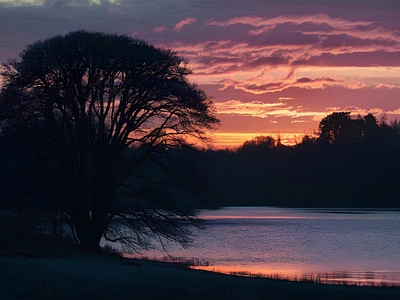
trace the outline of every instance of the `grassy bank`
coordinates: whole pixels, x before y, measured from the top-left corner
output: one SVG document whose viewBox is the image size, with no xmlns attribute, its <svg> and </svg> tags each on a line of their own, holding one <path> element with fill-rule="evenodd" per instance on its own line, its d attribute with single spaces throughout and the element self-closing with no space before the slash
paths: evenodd
<svg viewBox="0 0 400 300">
<path fill-rule="evenodd" d="M 117 256 L 85 254 L 74 251 L 65 252 L 61 255 L 52 255 L 29 257 L 21 255 L 8 255 L 4 253 L 0 257 L 0 291 L 1 299 L 151 299 L 400 299 L 400 290 L 396 289 L 377 287 L 366 287 L 318 284 L 310 282 L 293 282 L 260 278 L 248 278 L 185 268 L 147 261 L 125 259 Z"/>
</svg>

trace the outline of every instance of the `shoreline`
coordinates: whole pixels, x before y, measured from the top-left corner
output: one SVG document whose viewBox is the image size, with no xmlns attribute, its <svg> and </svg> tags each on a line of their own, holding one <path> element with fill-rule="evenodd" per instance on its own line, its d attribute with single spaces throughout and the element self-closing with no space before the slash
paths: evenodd
<svg viewBox="0 0 400 300">
<path fill-rule="evenodd" d="M 396 288 L 400 290 L 400 285 L 398 279 L 392 280 L 389 276 L 392 272 L 371 272 L 373 271 L 357 272 L 334 271 L 328 272 L 303 272 L 291 274 L 292 273 L 282 273 L 277 270 L 268 272 L 258 269 L 257 272 L 253 272 L 250 267 L 238 267 L 227 265 L 211 265 L 208 261 L 202 262 L 202 260 L 194 258 L 188 259 L 181 257 L 171 257 L 165 256 L 152 258 L 142 255 L 122 254 L 122 258 L 127 258 L 133 260 L 154 262 L 166 265 L 188 268 L 195 270 L 201 270 L 216 273 L 242 277 L 269 279 L 293 282 L 301 282 L 319 284 L 362 286 L 373 287 Z M 382 276 L 382 273 L 385 273 L 386 276 Z M 396 272 L 398 277 L 400 273 Z"/>
<path fill-rule="evenodd" d="M 74 253 L 60 256 L 54 255 L 31 258 L 23 256 L 17 256 L 13 257 L 0 255 L 0 294 L 2 299 L 81 299 L 85 298 L 94 299 L 106 299 L 112 297 L 116 299 L 166 299 L 314 299 L 400 299 L 400 289 L 392 288 L 312 283 L 260 278 L 243 277 L 180 267 L 164 263 L 130 259 L 107 255 L 88 254 L 76 252 Z"/>
</svg>

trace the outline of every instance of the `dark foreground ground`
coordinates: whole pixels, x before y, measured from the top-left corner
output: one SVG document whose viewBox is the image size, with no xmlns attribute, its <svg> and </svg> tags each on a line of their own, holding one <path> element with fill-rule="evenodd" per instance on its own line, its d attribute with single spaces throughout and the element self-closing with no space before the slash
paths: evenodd
<svg viewBox="0 0 400 300">
<path fill-rule="evenodd" d="M 36 246 L 35 251 L 26 251 L 14 252 L 0 247 L 0 299 L 177 299 L 400 299 L 400 289 L 388 288 L 330 285 L 293 282 L 267 279 L 239 277 L 177 267 L 158 263 L 125 259 L 117 256 L 88 254 L 68 250 L 58 251 L 51 251 L 47 248 L 41 252 Z"/>
</svg>

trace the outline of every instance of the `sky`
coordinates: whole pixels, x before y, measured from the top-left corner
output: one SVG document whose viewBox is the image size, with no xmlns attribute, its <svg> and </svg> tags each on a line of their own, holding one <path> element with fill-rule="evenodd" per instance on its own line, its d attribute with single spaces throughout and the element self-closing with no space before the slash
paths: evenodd
<svg viewBox="0 0 400 300">
<path fill-rule="evenodd" d="M 26 46 L 38 40 L 80 29 L 124 34 L 138 39 L 142 39 L 156 46 L 171 49 L 187 59 L 193 71 L 190 80 L 195 82 L 213 98 L 221 125 L 214 134 L 215 146 L 220 148 L 237 146 L 247 140 L 259 135 L 280 136 L 282 141 L 289 144 L 301 141 L 302 136 L 317 131 L 320 120 L 334 111 L 350 111 L 354 116 L 372 113 L 379 119 L 385 114 L 389 119 L 400 118 L 400 0 L 196 0 L 0 0 L 0 63 L 17 57 Z"/>
</svg>

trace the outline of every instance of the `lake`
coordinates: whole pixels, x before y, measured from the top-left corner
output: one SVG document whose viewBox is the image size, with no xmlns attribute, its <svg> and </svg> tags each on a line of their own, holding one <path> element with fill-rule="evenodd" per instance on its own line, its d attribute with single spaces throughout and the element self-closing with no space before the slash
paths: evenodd
<svg viewBox="0 0 400 300">
<path fill-rule="evenodd" d="M 202 211 L 199 217 L 205 220 L 206 228 L 198 231 L 193 248 L 184 249 L 174 244 L 168 245 L 169 256 L 189 260 L 193 258 L 200 264 L 197 268 L 226 273 L 257 274 L 268 277 L 286 278 L 291 280 L 310 279 L 331 283 L 381 284 L 400 285 L 400 211 L 389 211 L 334 209 L 305 209 L 258 207 L 227 207 L 218 210 Z M 135 257 L 146 256 L 151 259 L 162 259 L 166 254 L 154 250 L 144 252 L 140 255 L 131 255 Z"/>
</svg>

